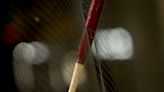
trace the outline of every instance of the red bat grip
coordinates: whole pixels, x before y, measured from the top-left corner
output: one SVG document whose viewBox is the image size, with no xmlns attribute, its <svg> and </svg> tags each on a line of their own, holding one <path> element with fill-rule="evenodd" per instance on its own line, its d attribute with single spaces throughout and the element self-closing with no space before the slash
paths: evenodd
<svg viewBox="0 0 164 92">
<path fill-rule="evenodd" d="M 85 32 L 82 36 L 82 38 L 81 38 L 79 47 L 77 57 L 77 62 L 83 64 L 84 64 L 85 60 L 88 50 L 88 45 L 89 47 L 92 43 L 96 30 L 100 17 L 104 4 L 105 0 L 92 0 L 91 5 L 89 10 L 88 15 L 86 22 L 86 29 L 88 29 L 83 32 Z"/>
<path fill-rule="evenodd" d="M 88 35 L 89 39 L 91 45 L 96 31 L 97 27 L 100 17 L 104 4 L 105 0 L 92 0 L 91 5 L 89 10 L 88 15 L 86 22 L 86 26 L 88 33 L 89 37 Z"/>
</svg>

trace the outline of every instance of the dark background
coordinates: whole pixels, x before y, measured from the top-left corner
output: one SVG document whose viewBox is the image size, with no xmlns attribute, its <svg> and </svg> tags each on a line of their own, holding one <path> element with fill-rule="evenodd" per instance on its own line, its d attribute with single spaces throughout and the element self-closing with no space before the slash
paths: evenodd
<svg viewBox="0 0 164 92">
<path fill-rule="evenodd" d="M 104 60 L 103 61 L 104 76 L 107 75 L 110 77 L 104 77 L 105 81 L 107 81 L 105 84 L 109 90 L 112 86 L 114 90 L 115 88 L 119 92 L 163 92 L 164 79 L 163 66 L 164 65 L 163 60 L 163 51 L 164 53 L 163 42 L 164 42 L 163 35 L 163 16 L 164 4 L 162 0 L 107 0 L 101 20 L 99 28 L 104 28 L 121 26 L 126 28 L 131 33 L 134 40 L 134 54 L 132 60 L 118 61 L 111 62 Z M 30 0 L 0 0 L 0 36 L 1 34 L 0 43 L 0 53 L 1 57 L 0 70 L 0 91 L 5 92 L 12 92 L 17 90 L 15 85 L 12 67 L 12 51 L 14 47 L 17 43 L 21 41 L 25 41 L 23 38 L 18 41 L 14 41 L 14 43 L 10 44 L 4 41 L 2 35 L 4 31 L 4 26 L 11 23 L 12 21 L 9 11 L 13 11 L 11 6 L 16 6 L 22 9 L 22 10 L 27 8 L 36 1 Z M 114 79 L 113 80 L 115 84 L 109 84 L 112 83 L 110 79 Z M 83 8 L 87 9 L 87 5 Z M 85 17 L 86 15 L 86 11 L 84 11 Z"/>
</svg>

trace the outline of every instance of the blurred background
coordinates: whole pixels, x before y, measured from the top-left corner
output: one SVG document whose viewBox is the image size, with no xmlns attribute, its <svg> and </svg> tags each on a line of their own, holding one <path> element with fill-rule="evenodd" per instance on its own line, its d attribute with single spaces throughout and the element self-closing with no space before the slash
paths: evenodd
<svg viewBox="0 0 164 92">
<path fill-rule="evenodd" d="M 70 82 L 71 72 L 73 68 L 80 37 L 82 34 L 87 13 L 91 0 L 18 0 L 0 0 L 0 49 L 1 53 L 0 76 L 0 91 L 5 92 L 66 92 Z M 100 21 L 94 42 L 91 47 L 90 52 L 87 59 L 86 68 L 82 76 L 77 92 L 103 92 L 102 89 L 106 92 L 160 92 L 164 91 L 163 86 L 164 86 L 163 59 L 164 28 L 164 0 L 106 0 L 104 9 Z M 99 78 L 102 73 L 103 83 Z"/>
</svg>

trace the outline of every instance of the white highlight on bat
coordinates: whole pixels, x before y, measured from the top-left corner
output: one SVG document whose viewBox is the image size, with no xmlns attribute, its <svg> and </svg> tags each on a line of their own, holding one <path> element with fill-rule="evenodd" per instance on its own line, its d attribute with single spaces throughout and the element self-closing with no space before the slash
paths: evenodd
<svg viewBox="0 0 164 92">
<path fill-rule="evenodd" d="M 130 34 L 126 29 L 118 27 L 118 28 L 109 29 L 105 29 L 97 31 L 96 35 L 94 40 L 95 40 L 92 45 L 92 51 L 94 56 L 97 57 L 97 55 L 98 55 L 100 59 L 117 60 L 124 60 L 131 59 L 133 52 L 133 42 L 132 38 Z M 96 46 L 96 48 L 94 47 Z M 95 44 L 96 42 L 96 45 Z"/>
</svg>

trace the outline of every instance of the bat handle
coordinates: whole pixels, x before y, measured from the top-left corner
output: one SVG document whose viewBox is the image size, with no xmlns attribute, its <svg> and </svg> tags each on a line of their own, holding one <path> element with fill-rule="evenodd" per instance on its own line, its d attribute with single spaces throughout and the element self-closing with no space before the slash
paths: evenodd
<svg viewBox="0 0 164 92">
<path fill-rule="evenodd" d="M 80 79 L 80 77 L 82 73 L 84 66 L 83 64 L 77 63 L 76 62 L 75 67 L 73 73 L 73 74 L 70 86 L 68 92 L 76 92 L 76 89 L 78 85 L 78 83 Z"/>
</svg>

